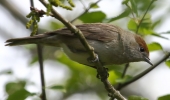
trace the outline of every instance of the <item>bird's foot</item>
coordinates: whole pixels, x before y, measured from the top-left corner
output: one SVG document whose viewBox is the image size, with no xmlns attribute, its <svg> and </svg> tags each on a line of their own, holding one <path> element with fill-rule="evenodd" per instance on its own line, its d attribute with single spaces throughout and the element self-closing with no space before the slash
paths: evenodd
<svg viewBox="0 0 170 100">
<path fill-rule="evenodd" d="M 104 71 L 102 73 L 102 77 L 99 73 L 98 71 L 96 77 L 99 79 L 107 79 L 109 77 L 108 68 L 105 68 L 104 66 Z"/>
<path fill-rule="evenodd" d="M 88 62 L 93 63 L 99 61 L 99 58 L 97 54 L 96 55 L 94 59 L 90 58 L 92 57 L 87 58 Z"/>
</svg>

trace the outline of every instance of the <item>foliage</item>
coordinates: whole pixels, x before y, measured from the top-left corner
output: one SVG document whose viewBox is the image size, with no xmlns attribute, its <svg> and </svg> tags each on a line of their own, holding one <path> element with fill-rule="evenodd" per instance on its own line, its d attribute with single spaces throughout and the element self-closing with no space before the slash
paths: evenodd
<svg viewBox="0 0 170 100">
<path fill-rule="evenodd" d="M 95 11 L 85 13 L 76 20 L 79 21 L 79 20 L 84 23 L 92 23 L 103 22 L 106 20 L 109 22 L 113 22 L 117 20 L 124 19 L 128 20 L 127 28 L 135 33 L 144 36 L 142 37 L 149 36 L 158 37 L 164 39 L 167 37 L 163 37 L 162 34 L 158 34 L 154 29 L 159 25 L 160 25 L 163 19 L 159 19 L 153 20 L 150 12 L 154 9 L 159 9 L 159 7 L 156 7 L 154 3 L 151 6 L 150 4 L 156 0 L 124 0 L 122 3 L 123 8 L 124 8 L 123 12 L 118 15 L 119 16 L 113 17 L 108 19 L 106 14 L 100 10 L 94 10 L 95 9 L 100 7 L 99 5 L 95 4 L 90 5 L 91 9 Z M 63 99 L 65 99 L 77 93 L 95 92 L 100 98 L 105 99 L 107 98 L 106 93 L 104 87 L 95 76 L 96 76 L 96 70 L 87 66 L 79 64 L 73 61 L 72 61 L 62 52 L 58 50 L 49 48 L 44 50 L 44 55 L 46 59 L 54 60 L 66 65 L 71 73 L 69 77 L 65 83 L 61 84 L 56 84 L 49 87 L 46 87 L 53 90 L 57 90 L 61 91 L 63 95 Z M 31 93 L 27 90 L 25 88 L 27 81 L 19 80 L 21 81 L 7 83 L 5 87 L 5 90 L 8 95 L 7 100 L 14 100 L 14 98 L 18 100 L 22 100 L 25 99 L 30 96 L 36 95 L 35 93 Z M 133 76 L 127 75 L 123 78 L 122 79 L 123 67 L 113 65 L 107 68 L 109 68 L 109 81 L 115 86 L 120 83 L 124 83 L 133 78 Z M 76 2 L 71 0 L 48 0 L 49 4 L 47 8 L 47 15 L 50 15 L 52 6 L 58 7 L 62 7 L 63 9 L 72 10 L 75 6 Z M 27 15 L 27 18 L 30 18 L 26 26 L 28 28 L 33 27 L 33 32 L 30 34 L 34 35 L 37 32 L 38 28 L 38 22 L 40 21 L 40 17 L 34 10 Z M 149 51 L 151 52 L 159 50 L 163 50 L 161 44 L 157 41 L 149 44 L 148 45 Z M 52 20 L 50 24 L 51 29 L 57 29 L 63 27 L 61 24 L 53 21 Z M 136 96 L 129 96 L 128 100 L 149 100 L 147 98 Z M 33 56 L 31 62 L 30 60 L 30 64 L 33 64 L 38 61 L 38 57 L 37 56 Z M 159 97 L 158 100 L 169 100 L 170 96 L 166 94 L 166 96 Z M 8 70 L 0 72 L 0 76 L 2 74 L 13 74 L 11 70 Z M 170 66 L 170 60 L 168 60 L 165 62 L 167 66 Z M 29 50 L 33 53 L 34 52 L 36 48 L 34 48 Z M 164 33 L 169 34 L 169 31 Z M 149 4 L 150 5 L 150 9 L 148 9 Z M 51 55 L 48 55 L 50 51 Z M 69 6 L 66 4 L 68 2 Z"/>
<path fill-rule="evenodd" d="M 8 96 L 7 100 L 23 100 L 27 98 L 28 96 L 32 96 L 36 94 L 35 93 L 31 93 L 24 88 L 26 85 L 26 81 L 20 81 L 16 82 L 10 82 L 6 84 L 5 88 L 6 92 L 9 96 Z"/>
<path fill-rule="evenodd" d="M 165 62 L 168 67 L 170 68 L 170 60 L 168 60 Z"/>
<path fill-rule="evenodd" d="M 157 99 L 159 100 L 170 100 L 170 94 L 164 96 L 162 96 Z"/>
<path fill-rule="evenodd" d="M 78 18 L 85 23 L 93 23 L 102 22 L 106 17 L 106 16 L 103 12 L 99 11 L 95 11 L 97 12 L 90 12 L 85 14 Z"/>
<path fill-rule="evenodd" d="M 141 97 L 137 96 L 133 96 L 133 95 L 129 97 L 128 96 L 128 100 L 148 100 L 148 99 Z"/>
<path fill-rule="evenodd" d="M 61 7 L 67 10 L 72 10 L 72 7 L 75 7 L 74 3 L 72 2 L 72 0 L 68 0 L 68 2 L 70 6 L 67 6 L 62 3 L 61 0 L 48 0 L 52 7 L 52 5 L 56 7 L 60 6 Z M 71 7 L 70 7 L 71 6 Z"/>
</svg>

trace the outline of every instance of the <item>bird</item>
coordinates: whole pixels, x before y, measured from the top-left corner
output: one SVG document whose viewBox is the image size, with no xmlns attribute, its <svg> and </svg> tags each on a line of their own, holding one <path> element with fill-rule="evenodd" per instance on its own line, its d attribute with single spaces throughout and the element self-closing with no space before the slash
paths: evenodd
<svg viewBox="0 0 170 100">
<path fill-rule="evenodd" d="M 90 45 L 94 48 L 94 52 L 97 54 L 100 61 L 103 66 L 110 65 L 114 65 L 127 64 L 125 63 L 144 61 L 150 64 L 150 65 L 154 65 L 150 62 L 149 55 L 149 51 L 146 43 L 142 37 L 130 31 L 126 30 L 123 29 L 115 25 L 106 23 L 84 23 L 86 24 L 76 25 L 76 27 L 82 32 L 88 43 Z M 77 36 L 71 31 L 67 28 L 64 28 L 56 30 L 28 37 L 10 39 L 6 41 L 6 46 L 26 45 L 27 44 L 37 44 L 50 46 L 61 47 L 68 57 L 72 60 L 84 65 L 95 67 L 94 63 L 91 62 L 87 60 L 89 58 L 89 54 L 86 49 L 82 44 Z"/>
</svg>

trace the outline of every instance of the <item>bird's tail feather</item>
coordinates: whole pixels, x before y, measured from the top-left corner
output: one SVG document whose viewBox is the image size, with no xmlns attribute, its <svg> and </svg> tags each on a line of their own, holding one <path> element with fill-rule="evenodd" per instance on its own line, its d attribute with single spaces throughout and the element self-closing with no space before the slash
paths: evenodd
<svg viewBox="0 0 170 100">
<path fill-rule="evenodd" d="M 19 45 L 30 44 L 34 44 L 38 43 L 38 41 L 43 37 L 38 37 L 34 36 L 32 37 L 28 37 L 20 38 L 10 39 L 6 41 L 6 45 L 4 46 L 12 46 Z"/>
</svg>

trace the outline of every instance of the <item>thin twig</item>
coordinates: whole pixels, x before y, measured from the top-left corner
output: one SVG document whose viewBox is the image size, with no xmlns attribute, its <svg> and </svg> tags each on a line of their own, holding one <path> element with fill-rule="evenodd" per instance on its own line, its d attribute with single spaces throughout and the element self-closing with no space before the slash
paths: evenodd
<svg viewBox="0 0 170 100">
<path fill-rule="evenodd" d="M 154 1 L 155 1 L 157 0 L 152 0 L 147 9 L 142 18 L 139 22 L 139 25 L 137 27 L 136 33 L 138 33 L 138 31 L 143 20 L 147 13 Z"/>
<path fill-rule="evenodd" d="M 89 6 L 89 8 L 86 8 L 84 12 L 72 20 L 71 23 L 72 23 L 77 19 L 88 12 L 89 10 L 101 1 L 102 0 L 99 0 Z M 83 6 L 84 6 L 84 5 L 83 4 Z"/>
<path fill-rule="evenodd" d="M 132 79 L 127 82 L 122 84 L 120 88 L 117 89 L 119 90 L 130 84 L 139 79 L 142 77 L 155 68 L 164 61 L 170 57 L 170 52 L 168 53 L 158 62 L 146 70 L 140 74 L 136 76 Z"/>
<path fill-rule="evenodd" d="M 44 72 L 43 61 L 42 50 L 42 46 L 39 44 L 37 44 L 37 46 L 38 58 L 40 71 L 41 83 L 41 87 L 42 93 L 40 97 L 42 100 L 47 100 L 46 97 L 45 84 Z M 34 7 L 34 1 L 32 0 L 30 0 L 31 6 Z M 33 24 L 34 24 L 34 23 L 33 22 Z M 38 33 L 38 32 L 37 31 L 37 33 Z"/>
<path fill-rule="evenodd" d="M 121 77 L 123 79 L 125 77 L 127 70 L 129 67 L 129 63 L 126 64 Z M 121 88 L 122 84 L 120 83 L 119 83 L 116 89 L 119 90 L 117 89 Z"/>
<path fill-rule="evenodd" d="M 94 49 L 89 45 L 81 31 L 74 26 L 63 18 L 61 15 L 52 8 L 51 11 L 56 19 L 60 20 L 62 23 L 80 39 L 80 41 L 87 50 L 90 55 L 91 58 L 97 60 L 94 62 L 97 68 L 98 73 L 99 72 L 101 79 L 105 86 L 105 87 L 109 94 L 111 94 L 111 97 L 117 98 L 119 100 L 126 100 L 118 91 L 113 88 L 113 87 L 107 79 L 107 77 L 105 77 L 105 74 L 106 70 L 102 65 L 99 60 L 97 56 L 94 52 Z M 43 0 L 38 0 L 46 7 L 47 7 L 48 3 L 47 2 Z"/>
<path fill-rule="evenodd" d="M 125 66 L 125 68 L 122 75 L 122 77 L 123 79 L 126 74 L 127 70 L 129 66 L 129 64 L 128 62 Z"/>
<path fill-rule="evenodd" d="M 40 67 L 39 65 L 40 70 L 41 84 L 41 89 L 42 93 L 40 97 L 41 97 L 42 100 L 47 100 L 46 97 L 45 84 L 44 72 L 43 61 L 42 50 L 42 46 L 39 44 L 37 44 L 37 49 L 38 53 L 39 63 Z"/>
</svg>

